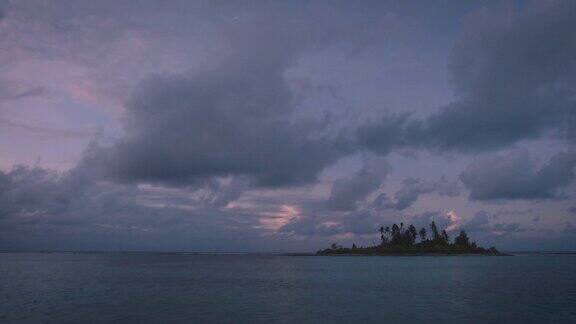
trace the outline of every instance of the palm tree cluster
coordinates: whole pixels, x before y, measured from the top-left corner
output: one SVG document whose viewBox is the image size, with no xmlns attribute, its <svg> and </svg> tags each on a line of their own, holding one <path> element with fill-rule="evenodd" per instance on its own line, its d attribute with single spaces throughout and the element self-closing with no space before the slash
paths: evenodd
<svg viewBox="0 0 576 324">
<path fill-rule="evenodd" d="M 381 241 L 381 246 L 403 246 L 424 245 L 430 246 L 441 245 L 449 245 L 449 237 L 446 230 L 439 231 L 437 226 L 434 221 L 430 224 L 431 238 L 428 240 L 426 228 L 421 228 L 418 232 L 412 224 L 406 227 L 401 221 L 400 225 L 394 224 L 390 227 L 388 226 L 385 227 L 381 226 L 379 230 Z M 466 247 L 471 246 L 469 239 L 465 231 L 461 231 L 459 236 L 455 240 L 455 244 Z M 420 243 L 416 243 L 418 238 Z"/>
<path fill-rule="evenodd" d="M 501 255 L 494 247 L 487 249 L 477 246 L 476 242 L 471 242 L 466 232 L 462 230 L 452 244 L 445 229 L 440 230 L 434 221 L 429 226 L 430 234 L 426 228 L 422 228 L 418 231 L 414 225 L 406 226 L 402 223 L 389 226 L 381 226 L 378 231 L 380 235 L 380 244 L 367 247 L 359 247 L 354 243 L 351 248 L 342 247 L 333 243 L 330 248 L 318 251 L 319 255 L 334 254 L 442 254 L 486 254 Z"/>
</svg>

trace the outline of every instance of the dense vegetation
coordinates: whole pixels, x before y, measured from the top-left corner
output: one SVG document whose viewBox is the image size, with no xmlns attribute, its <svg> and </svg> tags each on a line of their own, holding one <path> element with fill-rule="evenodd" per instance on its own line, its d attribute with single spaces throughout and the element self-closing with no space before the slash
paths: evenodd
<svg viewBox="0 0 576 324">
<path fill-rule="evenodd" d="M 425 227 L 418 231 L 412 224 L 406 228 L 402 222 L 400 225 L 394 224 L 390 227 L 380 227 L 379 231 L 381 244 L 367 247 L 359 247 L 354 244 L 350 248 L 339 246 L 334 243 L 330 248 L 318 251 L 317 254 L 324 255 L 341 254 L 382 255 L 409 254 L 486 254 L 497 255 L 500 253 L 493 247 L 487 249 L 477 246 L 476 242 L 471 242 L 465 231 L 461 231 L 459 235 L 455 238 L 452 244 L 445 229 L 440 231 L 434 221 L 430 225 L 430 238 Z"/>
</svg>

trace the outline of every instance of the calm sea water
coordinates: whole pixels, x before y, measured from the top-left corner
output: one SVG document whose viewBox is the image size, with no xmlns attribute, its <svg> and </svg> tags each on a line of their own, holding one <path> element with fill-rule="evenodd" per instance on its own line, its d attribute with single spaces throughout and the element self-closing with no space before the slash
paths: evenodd
<svg viewBox="0 0 576 324">
<path fill-rule="evenodd" d="M 536 322 L 547 323 L 576 322 L 576 255 L 527 255 L 508 257 L 306 257 L 243 255 L 131 254 L 70 254 L 0 253 L 0 322 L 181 322 L 254 323 L 262 322 L 303 323 L 331 322 L 342 323 L 372 322 L 376 323 L 481 322 L 519 323 Z"/>
</svg>

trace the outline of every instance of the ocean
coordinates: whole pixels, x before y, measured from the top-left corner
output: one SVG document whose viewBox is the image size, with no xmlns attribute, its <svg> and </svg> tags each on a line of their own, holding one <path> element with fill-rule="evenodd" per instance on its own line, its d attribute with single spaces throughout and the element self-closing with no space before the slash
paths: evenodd
<svg viewBox="0 0 576 324">
<path fill-rule="evenodd" d="M 429 256 L 388 257 L 340 256 L 299 256 L 232 254 L 213 255 L 170 253 L 0 253 L 0 323 L 97 323 L 101 322 L 132 323 L 364 323 L 576 323 L 576 255 L 545 255 L 529 254 L 506 257 L 466 256 L 435 257 Z"/>
</svg>

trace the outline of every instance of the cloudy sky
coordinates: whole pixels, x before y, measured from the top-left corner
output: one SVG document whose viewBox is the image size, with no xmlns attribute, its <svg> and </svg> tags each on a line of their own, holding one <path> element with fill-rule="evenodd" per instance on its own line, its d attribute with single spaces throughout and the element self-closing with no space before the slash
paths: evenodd
<svg viewBox="0 0 576 324">
<path fill-rule="evenodd" d="M 0 250 L 296 251 L 314 251 L 331 243 L 373 244 L 378 226 L 402 221 L 424 227 L 433 219 L 453 235 L 464 228 L 479 244 L 507 250 L 576 250 L 576 2 L 572 1 L 134 1 L 0 1 Z"/>
</svg>

